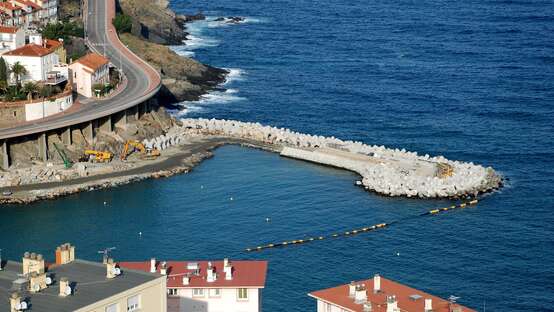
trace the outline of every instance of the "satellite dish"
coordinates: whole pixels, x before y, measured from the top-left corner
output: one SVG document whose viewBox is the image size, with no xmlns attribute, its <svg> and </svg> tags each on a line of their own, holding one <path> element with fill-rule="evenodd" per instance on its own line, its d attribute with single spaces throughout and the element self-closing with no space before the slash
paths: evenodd
<svg viewBox="0 0 554 312">
<path fill-rule="evenodd" d="M 117 276 L 121 274 L 121 270 L 118 268 L 113 268 L 112 270 L 112 274 Z"/>
<path fill-rule="evenodd" d="M 21 308 L 21 310 L 26 310 L 28 307 L 27 303 L 24 301 L 23 300 L 20 304 Z"/>
<path fill-rule="evenodd" d="M 72 294 L 72 290 L 70 286 L 66 286 L 64 291 L 65 295 L 69 296 L 70 295 Z"/>
<path fill-rule="evenodd" d="M 47 285 L 51 285 L 52 283 L 53 282 L 51 277 L 46 277 L 46 283 Z"/>
<path fill-rule="evenodd" d="M 32 289 L 34 292 L 38 292 L 40 290 L 40 286 L 38 284 L 34 284 L 32 287 Z"/>
</svg>

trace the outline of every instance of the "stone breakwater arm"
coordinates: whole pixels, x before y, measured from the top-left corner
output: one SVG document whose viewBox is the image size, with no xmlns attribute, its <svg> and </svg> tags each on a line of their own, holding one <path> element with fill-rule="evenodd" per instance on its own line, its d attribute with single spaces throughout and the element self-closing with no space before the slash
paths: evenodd
<svg viewBox="0 0 554 312">
<path fill-rule="evenodd" d="M 501 186 L 501 178 L 493 169 L 470 163 L 449 160 L 441 156 L 431 157 L 427 155 L 422 156 L 405 150 L 387 148 L 383 146 L 367 145 L 361 142 L 345 141 L 332 137 L 326 137 L 299 133 L 286 129 L 260 125 L 262 124 L 227 120 L 205 119 L 183 119 L 181 128 L 176 129 L 162 137 L 144 143 L 149 146 L 163 148 L 191 135 L 208 135 L 225 136 L 235 139 L 249 140 L 260 144 L 273 146 L 275 150 L 281 151 L 281 155 L 345 169 L 358 173 L 362 178 L 361 184 L 367 189 L 384 195 L 429 198 L 457 197 L 476 194 L 493 190 Z"/>
</svg>

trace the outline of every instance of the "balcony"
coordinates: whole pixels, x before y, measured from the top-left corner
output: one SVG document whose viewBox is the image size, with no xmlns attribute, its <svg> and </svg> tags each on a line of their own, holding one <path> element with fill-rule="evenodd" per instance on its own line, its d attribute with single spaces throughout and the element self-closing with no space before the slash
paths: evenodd
<svg viewBox="0 0 554 312">
<path fill-rule="evenodd" d="M 45 84 L 50 85 L 57 85 L 59 84 L 67 81 L 67 77 L 55 71 L 52 71 L 47 73 L 47 78 L 44 82 Z"/>
</svg>

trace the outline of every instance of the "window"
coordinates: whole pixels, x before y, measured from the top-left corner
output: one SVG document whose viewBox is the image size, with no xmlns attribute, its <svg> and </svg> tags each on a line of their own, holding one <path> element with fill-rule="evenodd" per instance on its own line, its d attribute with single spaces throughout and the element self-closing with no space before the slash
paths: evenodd
<svg viewBox="0 0 554 312">
<path fill-rule="evenodd" d="M 171 288 L 169 289 L 168 290 L 168 295 L 171 296 L 177 296 L 177 289 Z"/>
<path fill-rule="evenodd" d="M 212 297 L 220 297 L 221 295 L 221 289 L 210 289 L 209 296 Z"/>
<path fill-rule="evenodd" d="M 203 297 L 204 295 L 204 289 L 198 288 L 194 288 L 193 291 L 193 297 Z"/>
<path fill-rule="evenodd" d="M 248 289 L 246 288 L 239 288 L 237 291 L 237 298 L 240 300 L 248 300 Z"/>
<path fill-rule="evenodd" d="M 140 299 L 138 295 L 128 298 L 127 303 L 127 310 L 128 312 L 137 311 L 139 308 L 139 299 Z"/>
<path fill-rule="evenodd" d="M 110 305 L 106 307 L 105 312 L 119 312 L 118 305 L 117 303 Z"/>
</svg>

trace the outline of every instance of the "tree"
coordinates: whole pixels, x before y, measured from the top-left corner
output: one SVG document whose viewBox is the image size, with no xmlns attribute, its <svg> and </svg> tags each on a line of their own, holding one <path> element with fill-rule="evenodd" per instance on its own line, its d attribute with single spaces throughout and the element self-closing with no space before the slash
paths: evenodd
<svg viewBox="0 0 554 312">
<path fill-rule="evenodd" d="M 1 56 L 0 58 L 0 81 L 4 81 L 7 82 L 8 78 L 8 67 L 5 61 Z"/>
<path fill-rule="evenodd" d="M 7 81 L 5 80 L 0 80 L 0 94 L 5 95 L 8 91 L 8 86 L 9 88 Z"/>
<path fill-rule="evenodd" d="M 118 13 L 112 22 L 117 32 L 120 33 L 131 32 L 132 30 L 132 18 L 128 15 Z"/>
<path fill-rule="evenodd" d="M 30 101 L 32 101 L 33 97 L 33 95 L 37 93 L 39 90 L 38 85 L 34 82 L 28 82 L 24 84 L 22 89 L 23 93 L 27 95 L 27 99 Z"/>
<path fill-rule="evenodd" d="M 39 92 L 40 97 L 44 100 L 44 99 L 49 97 L 52 96 L 53 92 L 53 90 L 51 86 L 49 85 L 42 85 L 44 86 L 40 87 Z"/>
<path fill-rule="evenodd" d="M 10 72 L 14 74 L 16 81 L 16 86 L 18 87 L 20 86 L 21 76 L 22 76 L 28 73 L 25 67 L 18 62 L 16 62 L 11 66 L 10 71 Z"/>
</svg>

